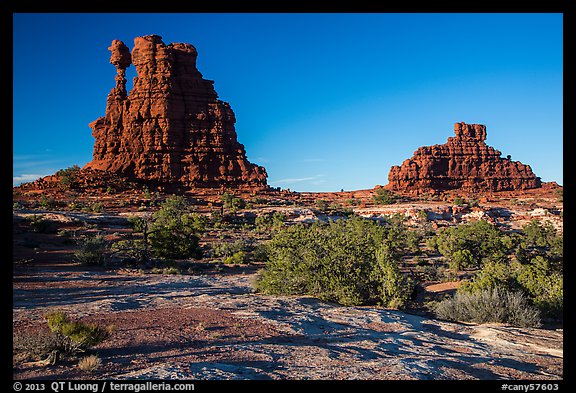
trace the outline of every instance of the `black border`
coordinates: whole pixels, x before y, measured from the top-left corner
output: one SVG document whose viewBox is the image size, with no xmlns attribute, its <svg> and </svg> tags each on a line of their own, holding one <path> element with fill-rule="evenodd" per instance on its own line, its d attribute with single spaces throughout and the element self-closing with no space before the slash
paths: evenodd
<svg viewBox="0 0 576 393">
<path fill-rule="evenodd" d="M 92 2 L 66 2 L 34 0 L 30 1 L 0 1 L 0 24 L 4 38 L 1 59 L 2 93 L 1 110 L 4 128 L 1 157 L 3 166 L 1 181 L 7 192 L 12 176 L 12 164 L 9 159 L 12 152 L 13 125 L 12 94 L 13 13 L 20 13 L 178 13 L 182 12 L 227 13 L 374 13 L 534 13 L 562 13 L 564 18 L 564 125 L 568 131 L 564 138 L 564 154 L 572 152 L 576 109 L 574 101 L 576 90 L 574 75 L 576 65 L 573 58 L 576 51 L 576 32 L 574 28 L 575 0 L 543 0 L 530 2 L 518 0 L 462 0 L 458 2 L 434 1 L 417 2 L 411 1 L 384 3 L 376 1 L 359 0 L 345 4 L 324 5 L 293 1 L 280 3 L 238 2 L 231 4 L 205 1 L 201 4 L 183 1 L 165 0 L 158 3 L 128 0 L 120 1 L 103 0 Z M 516 385 L 536 383 L 548 383 L 548 381 L 499 380 L 481 381 L 334 381 L 193 381 L 196 391 L 200 392 L 215 389 L 245 389 L 269 391 L 280 383 L 288 389 L 332 389 L 336 388 L 369 389 L 387 388 L 434 389 L 461 391 L 470 387 L 483 389 L 487 392 L 500 391 L 503 383 Z M 574 328 L 571 316 L 573 294 L 571 285 L 565 285 L 564 348 L 564 380 L 551 382 L 560 384 L 560 392 L 575 382 L 569 368 L 574 357 L 571 352 Z M 572 227 L 570 218 L 573 212 L 573 165 L 568 166 L 564 160 L 564 219 L 565 238 L 571 239 Z M 10 208 L 12 201 L 10 193 L 2 193 L 2 222 L 7 226 L 12 220 Z M 11 276 L 3 273 L 2 302 L 8 307 L 12 304 Z M 574 252 L 571 247 L 566 247 L 565 277 L 572 281 L 575 269 L 570 265 L 574 260 Z M 10 241 L 2 250 L 10 250 L 3 261 L 3 268 L 12 267 L 12 230 L 9 236 L 2 237 Z M 6 381 L 12 381 L 12 369 L 8 361 L 2 361 L 6 368 Z M 3 350 L 7 360 L 10 341 L 2 340 Z M 6 385 L 12 392 L 12 382 Z M 172 384 L 178 381 L 166 381 Z"/>
</svg>

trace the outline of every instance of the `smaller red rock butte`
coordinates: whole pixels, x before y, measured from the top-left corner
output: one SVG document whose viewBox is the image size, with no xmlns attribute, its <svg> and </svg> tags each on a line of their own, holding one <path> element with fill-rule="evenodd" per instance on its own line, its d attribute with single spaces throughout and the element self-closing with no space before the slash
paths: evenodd
<svg viewBox="0 0 576 393">
<path fill-rule="evenodd" d="M 479 124 L 468 124 L 461 122 L 454 125 L 455 137 L 449 137 L 446 144 L 420 147 L 414 153 L 413 157 L 404 161 L 401 166 L 392 166 L 389 173 L 389 187 L 393 190 L 415 194 L 430 192 L 459 189 L 472 192 L 483 191 L 507 191 L 537 188 L 541 186 L 540 178 L 535 176 L 529 165 L 506 158 L 501 158 L 501 152 L 486 144 L 486 126 Z"/>
<path fill-rule="evenodd" d="M 123 42 L 115 39 L 109 48 L 111 54 L 110 63 L 117 68 L 116 84 L 108 96 L 105 116 L 99 118 L 90 124 L 95 140 L 92 160 L 82 169 L 113 173 L 153 184 L 170 187 L 197 188 L 228 188 L 261 189 L 267 187 L 265 169 L 249 162 L 243 145 L 238 142 L 234 126 L 235 116 L 229 104 L 218 99 L 211 80 L 204 79 L 196 67 L 197 52 L 194 46 L 184 43 L 164 44 L 158 34 L 135 38 L 132 54 Z M 136 67 L 137 75 L 134 79 L 134 86 L 128 95 L 126 88 L 125 70 L 132 64 Z"/>
</svg>

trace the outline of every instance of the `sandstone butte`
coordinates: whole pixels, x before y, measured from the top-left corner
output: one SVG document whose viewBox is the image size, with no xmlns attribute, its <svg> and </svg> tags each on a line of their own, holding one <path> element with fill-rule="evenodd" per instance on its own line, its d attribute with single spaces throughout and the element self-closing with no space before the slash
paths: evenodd
<svg viewBox="0 0 576 393">
<path fill-rule="evenodd" d="M 100 171 L 166 188 L 227 188 L 262 189 L 267 187 L 267 174 L 265 169 L 248 161 L 244 146 L 238 142 L 235 127 L 235 115 L 228 103 L 219 100 L 212 81 L 205 79 L 196 67 L 197 51 L 194 46 L 184 43 L 173 43 L 166 46 L 159 35 L 148 35 L 135 38 L 132 52 L 122 41 L 114 40 L 109 48 L 111 52 L 110 63 L 116 67 L 115 86 L 108 95 L 105 115 L 90 123 L 95 141 L 92 160 L 81 171 L 87 175 Z M 136 68 L 133 89 L 128 93 L 126 89 L 126 68 L 133 64 Z"/>
<path fill-rule="evenodd" d="M 460 190 L 470 192 L 516 191 L 542 187 L 540 178 L 535 176 L 530 166 L 517 161 L 512 161 L 509 155 L 506 159 L 501 157 L 501 152 L 486 144 L 486 126 L 479 124 L 468 124 L 462 122 L 454 124 L 455 137 L 449 137 L 447 143 L 439 145 L 419 147 L 411 158 L 406 160 L 399 166 L 392 166 L 388 175 L 389 183 L 387 188 L 401 192 L 415 194 L 440 192 L 450 190 Z"/>
</svg>

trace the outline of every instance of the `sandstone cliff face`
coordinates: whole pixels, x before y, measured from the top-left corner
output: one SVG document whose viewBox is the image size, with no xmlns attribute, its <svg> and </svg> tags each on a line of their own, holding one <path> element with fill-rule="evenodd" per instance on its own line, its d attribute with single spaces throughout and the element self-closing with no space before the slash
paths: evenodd
<svg viewBox="0 0 576 393">
<path fill-rule="evenodd" d="M 135 37 L 132 53 L 121 41 L 114 40 L 110 48 L 111 54 L 110 62 L 117 67 L 116 84 L 108 96 L 105 116 L 90 123 L 95 140 L 93 159 L 85 168 L 117 173 L 130 177 L 162 185 L 177 185 L 191 188 L 208 187 L 265 188 L 267 175 L 265 169 L 249 162 L 243 145 L 238 142 L 235 127 L 235 115 L 228 103 L 218 100 L 212 81 L 204 79 L 196 67 L 197 51 L 192 45 L 181 43 L 165 45 L 159 35 Z M 128 95 L 126 88 L 125 70 L 131 64 L 136 67 L 137 75 L 134 79 L 134 86 Z"/>
<path fill-rule="evenodd" d="M 401 166 L 393 166 L 389 173 L 389 187 L 395 190 L 414 193 L 458 189 L 469 191 L 491 191 L 520 190 L 541 187 L 540 177 L 536 177 L 529 166 L 506 158 L 501 158 L 501 152 L 486 144 L 486 126 L 478 124 L 469 124 L 463 123 L 456 123 L 454 129 L 455 137 L 449 137 L 447 144 L 421 147 L 416 150 L 413 157 L 404 161 Z"/>
</svg>

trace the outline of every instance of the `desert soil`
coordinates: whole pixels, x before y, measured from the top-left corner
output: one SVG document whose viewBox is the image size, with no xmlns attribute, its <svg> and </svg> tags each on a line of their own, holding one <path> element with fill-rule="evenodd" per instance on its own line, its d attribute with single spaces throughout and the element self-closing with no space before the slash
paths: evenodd
<svg viewBox="0 0 576 393">
<path fill-rule="evenodd" d="M 563 361 L 562 330 L 517 328 L 501 325 L 468 325 L 445 322 L 392 310 L 369 307 L 346 307 L 324 302 L 308 297 L 273 297 L 254 293 L 251 282 L 257 277 L 255 269 L 230 269 L 229 273 L 190 275 L 164 275 L 142 274 L 125 270 L 109 271 L 53 263 L 40 265 L 15 266 L 13 285 L 13 325 L 15 333 L 32 332 L 47 328 L 42 315 L 53 309 L 63 310 L 78 319 L 115 326 L 112 337 L 94 348 L 104 364 L 95 374 L 87 374 L 65 360 L 54 366 L 42 366 L 37 363 L 20 363 L 13 368 L 14 379 L 87 379 L 91 378 L 138 379 L 420 379 L 563 379 Z"/>
</svg>

